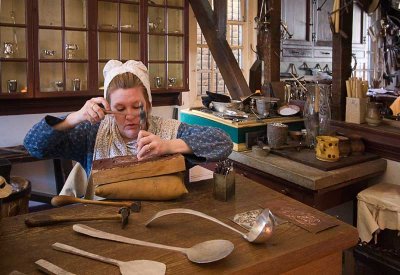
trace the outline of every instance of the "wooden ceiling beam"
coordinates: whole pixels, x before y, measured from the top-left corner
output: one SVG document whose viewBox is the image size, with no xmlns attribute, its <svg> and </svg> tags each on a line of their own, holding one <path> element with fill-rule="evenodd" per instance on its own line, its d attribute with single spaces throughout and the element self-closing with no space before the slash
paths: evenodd
<svg viewBox="0 0 400 275">
<path fill-rule="evenodd" d="M 238 99 L 243 96 L 247 96 L 251 94 L 250 89 L 236 60 L 224 34 L 226 31 L 226 0 L 216 0 L 215 2 L 216 12 L 214 12 L 208 0 L 189 0 L 199 25 L 205 38 L 209 48 L 218 67 L 232 98 L 234 99 Z M 224 27 L 220 26 L 225 23 Z"/>
</svg>

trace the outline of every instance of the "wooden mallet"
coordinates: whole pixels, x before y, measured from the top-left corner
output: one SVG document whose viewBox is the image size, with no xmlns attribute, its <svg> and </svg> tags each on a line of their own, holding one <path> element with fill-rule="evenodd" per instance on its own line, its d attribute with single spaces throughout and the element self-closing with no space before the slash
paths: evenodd
<svg viewBox="0 0 400 275">
<path fill-rule="evenodd" d="M 129 202 L 121 201 L 115 202 L 111 201 L 107 201 L 91 200 L 78 198 L 70 196 L 62 195 L 58 195 L 60 196 L 54 196 L 51 201 L 51 204 L 56 207 L 58 207 L 72 204 L 77 203 L 88 204 L 92 204 L 108 206 L 124 207 L 128 207 L 132 212 L 140 212 L 141 206 L 141 205 L 140 201 Z"/>
</svg>

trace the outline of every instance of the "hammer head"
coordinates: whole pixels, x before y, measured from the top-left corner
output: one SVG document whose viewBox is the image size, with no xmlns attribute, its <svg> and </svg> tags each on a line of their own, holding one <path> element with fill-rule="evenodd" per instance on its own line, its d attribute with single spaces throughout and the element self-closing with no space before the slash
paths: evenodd
<svg viewBox="0 0 400 275">
<path fill-rule="evenodd" d="M 130 209 L 126 207 L 123 207 L 119 209 L 119 213 L 121 217 L 121 228 L 124 228 L 128 222 L 129 221 Z"/>
<path fill-rule="evenodd" d="M 140 212 L 141 208 L 141 202 L 139 201 L 135 201 L 133 202 L 132 202 L 130 206 L 130 210 L 133 212 Z"/>
</svg>

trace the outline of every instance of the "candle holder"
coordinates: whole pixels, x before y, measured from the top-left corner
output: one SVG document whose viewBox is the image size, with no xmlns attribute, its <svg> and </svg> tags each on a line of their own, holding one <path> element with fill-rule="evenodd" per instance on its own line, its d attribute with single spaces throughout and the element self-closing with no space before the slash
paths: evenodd
<svg viewBox="0 0 400 275">
<path fill-rule="evenodd" d="M 67 43 L 65 47 L 66 53 L 66 58 L 68 59 L 72 59 L 74 58 L 74 54 L 79 48 L 77 44 L 69 44 Z"/>
<path fill-rule="evenodd" d="M 14 53 L 14 44 L 11 42 L 4 42 L 3 47 L 3 52 L 6 58 L 11 58 Z"/>
<path fill-rule="evenodd" d="M 176 82 L 177 79 L 174 77 L 169 77 L 168 80 L 168 86 L 171 87 L 175 86 Z"/>
</svg>

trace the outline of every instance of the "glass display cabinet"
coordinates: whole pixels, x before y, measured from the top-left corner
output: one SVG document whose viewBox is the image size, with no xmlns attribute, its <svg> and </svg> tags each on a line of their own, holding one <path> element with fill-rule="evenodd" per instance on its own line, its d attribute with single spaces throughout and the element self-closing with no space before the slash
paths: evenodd
<svg viewBox="0 0 400 275">
<path fill-rule="evenodd" d="M 0 9 L 0 44 L 1 48 L 0 61 L 1 70 L 0 71 L 0 99 L 11 96 L 14 97 L 27 97 L 32 94 L 33 86 L 28 84 L 31 82 L 29 80 L 33 77 L 29 69 L 28 56 L 29 57 L 27 43 L 29 34 L 27 29 L 28 24 L 25 12 L 27 8 L 27 4 L 25 0 L 15 0 L 13 1 L 2 1 Z"/>
<path fill-rule="evenodd" d="M 148 67 L 155 106 L 179 104 L 179 93 L 188 90 L 188 0 L 0 0 L 0 103 L 5 108 L 0 108 L 0 115 L 55 111 L 75 110 L 81 107 L 85 101 L 91 97 L 103 95 L 104 78 L 102 71 L 107 61 L 114 58 L 123 62 L 131 59 L 140 60 Z M 28 110 L 34 104 L 39 111 Z M 64 100 L 55 100 L 60 97 Z"/>
<path fill-rule="evenodd" d="M 37 51 L 38 61 L 37 63 L 39 75 L 39 92 L 38 97 L 49 96 L 56 94 L 71 93 L 75 92 L 80 93 L 87 91 L 88 87 L 88 26 L 87 21 L 88 17 L 87 0 L 38 0 L 38 53 Z"/>
<path fill-rule="evenodd" d="M 152 89 L 161 91 L 168 90 L 184 89 L 188 85 L 185 67 L 185 45 L 188 41 L 185 41 L 185 0 L 159 0 L 157 1 L 148 1 L 147 33 L 148 41 L 148 63 L 150 75 L 150 81 Z"/>
</svg>

